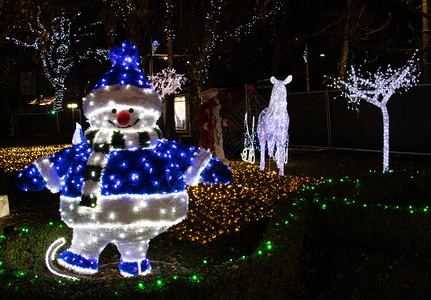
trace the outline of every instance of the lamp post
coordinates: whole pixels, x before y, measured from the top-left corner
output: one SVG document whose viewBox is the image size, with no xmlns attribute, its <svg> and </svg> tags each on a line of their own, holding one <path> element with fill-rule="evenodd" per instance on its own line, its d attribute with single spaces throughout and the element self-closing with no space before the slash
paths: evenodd
<svg viewBox="0 0 431 300">
<path fill-rule="evenodd" d="M 68 108 L 72 110 L 72 127 L 73 129 L 73 125 L 75 124 L 75 115 L 74 110 L 79 106 L 75 103 L 69 103 L 67 106 Z"/>
<path fill-rule="evenodd" d="M 306 43 L 304 52 L 303 54 L 303 58 L 305 63 L 306 69 L 306 91 L 308 92 L 310 91 L 310 87 L 309 70 L 308 53 L 308 43 L 307 45 Z"/>
</svg>

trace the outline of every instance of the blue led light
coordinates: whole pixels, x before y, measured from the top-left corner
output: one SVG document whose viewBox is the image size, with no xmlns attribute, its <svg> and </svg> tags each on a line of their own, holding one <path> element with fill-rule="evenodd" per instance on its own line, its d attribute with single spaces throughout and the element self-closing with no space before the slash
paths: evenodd
<svg viewBox="0 0 431 300">
<path fill-rule="evenodd" d="M 182 144 L 168 141 L 160 141 L 154 149 L 137 149 L 136 151 L 118 150 L 112 152 L 101 175 L 101 195 L 106 196 L 110 195 L 131 194 L 139 195 L 160 193 L 164 194 L 185 191 L 186 187 L 183 175 L 190 166 L 190 162 L 197 150 L 193 147 L 189 147 Z M 59 177 L 63 177 L 61 189 L 64 196 L 73 197 L 81 196 L 88 159 L 93 149 L 86 144 L 61 150 L 49 158 Z M 35 191 L 43 189 L 46 183 L 36 167 L 31 165 L 18 175 L 17 184 L 21 189 Z M 211 162 L 201 174 L 201 180 L 208 183 L 229 182 L 231 175 L 229 168 L 213 158 Z M 160 155 L 169 151 L 169 155 Z"/>
<path fill-rule="evenodd" d="M 78 267 L 84 269 L 94 270 L 94 271 L 98 270 L 98 260 L 96 259 L 87 259 L 80 255 L 79 255 L 67 250 L 65 250 L 59 255 L 58 259 L 62 261 L 64 263 L 72 267 Z"/>
<path fill-rule="evenodd" d="M 27 167 L 19 174 L 17 180 L 16 178 L 16 183 L 17 187 L 25 191 L 39 191 L 43 189 L 46 185 L 46 183 L 38 170 L 34 165 L 31 165 Z"/>
<path fill-rule="evenodd" d="M 134 85 L 143 88 L 151 88 L 151 84 L 147 81 L 139 67 L 140 62 L 140 58 L 137 47 L 129 40 L 126 40 L 121 47 L 115 47 L 110 52 L 110 58 L 113 64 L 111 70 L 107 72 L 95 86 L 93 90 L 109 85 L 119 84 L 122 85 Z"/>
</svg>

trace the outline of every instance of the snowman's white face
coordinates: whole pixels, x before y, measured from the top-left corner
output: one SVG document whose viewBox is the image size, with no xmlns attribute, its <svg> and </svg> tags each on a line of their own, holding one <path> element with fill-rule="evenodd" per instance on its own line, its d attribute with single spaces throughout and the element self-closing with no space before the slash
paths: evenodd
<svg viewBox="0 0 431 300">
<path fill-rule="evenodd" d="M 145 109 L 139 106 L 134 106 L 114 105 L 107 108 L 103 108 L 96 111 L 92 112 L 89 121 L 90 124 L 93 129 L 101 129 L 126 132 L 144 130 L 144 128 L 149 128 L 156 126 L 156 121 L 160 116 L 160 112 L 150 109 Z"/>
</svg>

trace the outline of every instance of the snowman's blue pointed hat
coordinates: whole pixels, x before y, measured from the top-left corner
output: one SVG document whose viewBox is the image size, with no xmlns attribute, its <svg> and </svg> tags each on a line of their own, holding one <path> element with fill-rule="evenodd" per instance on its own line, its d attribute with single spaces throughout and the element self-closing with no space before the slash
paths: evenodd
<svg viewBox="0 0 431 300">
<path fill-rule="evenodd" d="M 152 88 L 139 67 L 140 63 L 140 58 L 137 47 L 132 44 L 131 40 L 125 40 L 120 47 L 113 48 L 110 52 L 110 58 L 113 64 L 110 71 L 107 72 L 96 85 L 93 90 L 111 85 L 133 85 L 142 88 Z"/>
<path fill-rule="evenodd" d="M 111 69 L 106 73 L 103 76 L 88 95 L 83 98 L 83 109 L 84 115 L 88 118 L 92 113 L 101 109 L 111 109 L 115 106 L 127 106 L 134 107 L 139 106 L 151 109 L 156 113 L 161 113 L 162 103 L 158 93 L 154 91 L 139 67 L 140 63 L 140 58 L 137 47 L 129 40 L 125 40 L 120 47 L 113 48 L 110 52 L 110 58 L 113 63 Z"/>
</svg>

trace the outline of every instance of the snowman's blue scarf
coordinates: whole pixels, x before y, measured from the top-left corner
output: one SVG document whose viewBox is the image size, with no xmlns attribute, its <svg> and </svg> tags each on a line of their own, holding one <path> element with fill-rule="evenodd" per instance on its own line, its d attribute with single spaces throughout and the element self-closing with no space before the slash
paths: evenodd
<svg viewBox="0 0 431 300">
<path fill-rule="evenodd" d="M 81 200 L 79 205 L 82 206 L 93 208 L 97 207 L 97 197 L 100 187 L 99 187 L 102 175 L 102 171 L 106 166 L 107 160 L 112 149 L 113 150 L 122 150 L 126 149 L 126 141 L 124 138 L 124 134 L 119 131 L 114 131 L 110 138 L 111 143 L 95 143 L 95 140 L 98 130 L 87 131 L 86 136 L 87 144 L 92 146 L 93 150 L 88 160 L 84 174 L 84 182 L 81 194 Z M 152 140 L 152 134 L 154 137 L 154 134 L 147 131 L 137 132 L 138 141 L 140 149 L 144 149 L 148 148 Z M 95 155 L 102 157 L 102 164 L 93 164 Z M 162 136 L 159 128 L 154 128 L 153 131 L 159 140 Z"/>
</svg>

